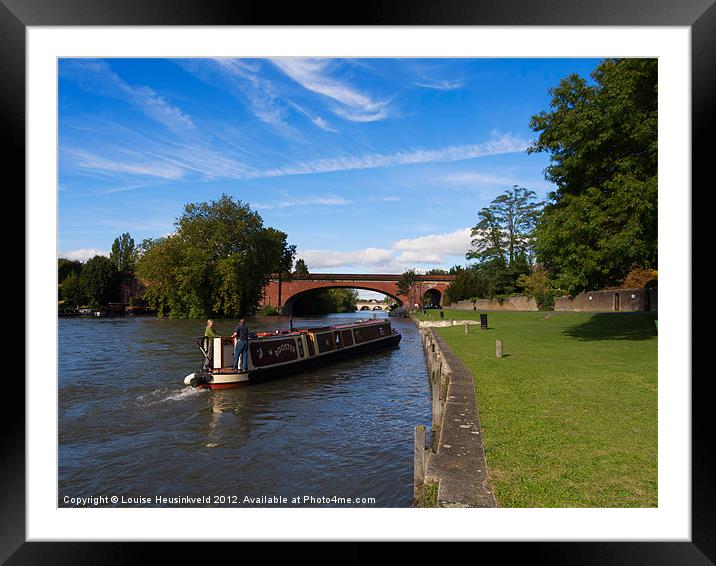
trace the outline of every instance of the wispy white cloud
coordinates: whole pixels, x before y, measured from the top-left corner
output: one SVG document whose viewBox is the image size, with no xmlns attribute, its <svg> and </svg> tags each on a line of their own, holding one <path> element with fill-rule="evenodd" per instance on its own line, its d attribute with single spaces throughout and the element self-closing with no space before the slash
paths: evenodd
<svg viewBox="0 0 716 566">
<path fill-rule="evenodd" d="M 318 196 L 302 198 L 296 198 L 284 195 L 281 195 L 272 202 L 262 203 L 252 203 L 251 206 L 258 210 L 315 205 L 330 206 L 342 206 L 352 204 L 352 201 L 346 199 L 335 195 L 323 196 Z"/>
<path fill-rule="evenodd" d="M 218 70 L 227 81 L 231 92 L 236 98 L 247 104 L 255 116 L 263 122 L 275 128 L 285 135 L 293 132 L 287 121 L 287 105 L 282 101 L 279 91 L 271 81 L 263 78 L 259 75 L 260 65 L 258 61 L 247 61 L 239 59 L 218 58 L 213 60 Z M 201 76 L 207 77 L 207 71 L 205 62 L 190 59 L 184 66 Z M 212 74 L 209 69 L 208 78 Z"/>
<path fill-rule="evenodd" d="M 390 153 L 378 153 L 317 159 L 299 162 L 276 168 L 263 169 L 254 167 L 204 145 L 175 143 L 154 144 L 141 153 L 125 151 L 124 159 L 101 156 L 85 150 L 67 150 L 68 155 L 74 158 L 74 165 L 80 169 L 121 173 L 141 177 L 153 177 L 170 180 L 177 180 L 191 173 L 200 175 L 205 179 L 254 179 L 315 174 L 441 162 L 450 162 L 508 153 L 523 152 L 529 144 L 527 140 L 508 135 L 502 135 L 479 144 L 459 145 L 433 149 L 420 149 L 400 150 Z"/>
<path fill-rule="evenodd" d="M 106 62 L 98 60 L 64 60 L 59 68 L 62 75 L 75 81 L 85 90 L 119 99 L 125 100 L 143 113 L 149 118 L 163 125 L 176 133 L 184 133 L 195 129 L 195 125 L 191 117 L 184 112 L 178 107 L 171 104 L 151 88 L 143 85 L 133 86 L 120 77 Z"/>
<path fill-rule="evenodd" d="M 460 88 L 464 85 L 464 81 L 458 80 L 442 80 L 440 81 L 424 81 L 413 83 L 418 87 L 431 89 L 436 90 L 455 90 Z"/>
<path fill-rule="evenodd" d="M 502 173 L 496 174 L 474 171 L 464 171 L 438 176 L 433 179 L 444 187 L 448 186 L 459 188 L 467 188 L 471 189 L 477 186 L 487 185 L 500 186 L 507 188 L 517 185 L 527 187 L 531 189 L 549 190 L 552 188 L 551 184 L 542 179 L 525 180 L 521 175 L 506 171 Z"/>
<path fill-rule="evenodd" d="M 370 96 L 339 80 L 329 74 L 333 61 L 328 59 L 277 58 L 272 60 L 273 64 L 288 76 L 309 91 L 325 96 L 333 102 L 332 111 L 339 116 L 347 120 L 361 122 L 370 122 L 385 119 L 388 115 L 388 101 L 373 100 Z"/>
<path fill-rule="evenodd" d="M 205 82 L 227 88 L 229 93 L 246 106 L 256 118 L 275 129 L 280 134 L 289 138 L 298 138 L 298 131 L 289 124 L 290 113 L 292 109 L 304 116 L 313 124 L 324 131 L 333 132 L 337 131 L 329 122 L 298 104 L 282 89 L 280 84 L 265 77 L 262 73 L 261 61 L 229 58 L 218 58 L 209 60 L 191 59 L 177 61 L 183 68 Z"/>
<path fill-rule="evenodd" d="M 343 156 L 313 160 L 258 172 L 249 176 L 264 177 L 275 177 L 292 175 L 311 174 L 363 169 L 367 169 L 437 162 L 448 162 L 464 160 L 493 155 L 521 152 L 525 151 L 529 144 L 528 140 L 507 135 L 502 135 L 481 144 L 458 145 L 435 149 L 422 149 L 402 150 L 391 153 L 378 153 L 353 156 Z"/>
<path fill-rule="evenodd" d="M 75 165 L 84 169 L 146 177 L 155 177 L 163 179 L 175 180 L 183 177 L 183 168 L 167 160 L 144 160 L 136 155 L 137 161 L 127 161 L 111 159 L 96 155 L 84 150 L 74 149 L 67 149 L 67 154 L 74 158 Z"/>
</svg>

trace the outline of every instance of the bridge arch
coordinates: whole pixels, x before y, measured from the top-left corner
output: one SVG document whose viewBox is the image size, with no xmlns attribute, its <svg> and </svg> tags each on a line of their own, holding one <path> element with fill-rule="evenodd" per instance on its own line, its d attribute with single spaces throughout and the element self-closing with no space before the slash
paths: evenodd
<svg viewBox="0 0 716 566">
<path fill-rule="evenodd" d="M 429 301 L 423 300 L 424 305 L 441 306 L 442 304 L 442 297 L 443 293 L 437 288 L 431 287 L 423 292 L 423 298 L 428 297 Z"/>
<path fill-rule="evenodd" d="M 389 297 L 401 307 L 404 300 L 395 294 L 379 288 L 362 285 L 355 283 L 337 283 L 329 285 L 321 285 L 308 289 L 299 291 L 294 293 L 283 301 L 282 310 L 284 314 L 292 314 L 294 304 L 296 300 L 309 294 L 321 290 L 326 290 L 339 288 L 342 289 L 354 289 L 371 291 L 383 294 Z"/>
</svg>

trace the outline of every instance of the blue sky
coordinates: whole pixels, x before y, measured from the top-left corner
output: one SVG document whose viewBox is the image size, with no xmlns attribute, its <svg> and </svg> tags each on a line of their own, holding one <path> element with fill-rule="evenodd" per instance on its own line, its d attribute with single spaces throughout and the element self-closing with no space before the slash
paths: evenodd
<svg viewBox="0 0 716 566">
<path fill-rule="evenodd" d="M 543 154 L 527 155 L 525 149 L 536 136 L 528 127 L 531 115 L 550 108 L 548 89 L 573 72 L 586 77 L 600 63 L 598 59 L 61 59 L 59 67 L 59 256 L 84 260 L 98 253 L 107 254 L 115 237 L 128 231 L 136 241 L 169 234 L 186 203 L 210 201 L 225 193 L 250 204 L 268 225 L 285 231 L 313 272 L 399 273 L 408 268 L 427 269 L 465 263 L 470 227 L 477 222 L 477 211 L 515 183 L 545 196 L 552 187 L 543 179 L 548 157 Z"/>
</svg>

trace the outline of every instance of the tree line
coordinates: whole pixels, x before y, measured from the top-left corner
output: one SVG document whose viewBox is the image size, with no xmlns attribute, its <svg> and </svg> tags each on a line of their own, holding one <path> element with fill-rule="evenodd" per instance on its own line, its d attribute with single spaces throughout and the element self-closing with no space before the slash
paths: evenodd
<svg viewBox="0 0 716 566">
<path fill-rule="evenodd" d="M 137 261 L 137 252 L 134 241 L 128 232 L 114 239 L 110 256 L 96 255 L 85 262 L 64 258 L 58 258 L 58 299 L 62 308 L 75 309 L 81 306 L 85 306 L 97 309 L 105 307 L 110 303 L 119 301 L 121 276 L 126 275 L 131 277 Z"/>
<path fill-rule="evenodd" d="M 141 299 L 161 316 L 180 318 L 233 317 L 253 315 L 262 299 L 263 290 L 273 272 L 290 272 L 295 254 L 295 246 L 287 243 L 287 234 L 271 227 L 265 227 L 261 217 L 246 204 L 225 194 L 217 200 L 206 203 L 193 203 L 185 205 L 183 213 L 176 221 L 173 233 L 164 237 L 143 240 L 138 247 L 128 233 L 116 239 L 109 257 L 98 255 L 83 263 L 62 258 L 58 261 L 58 279 L 60 283 L 60 298 L 66 307 L 88 304 L 100 308 L 118 299 L 119 275 L 125 273 L 141 281 L 145 288 Z"/>
</svg>

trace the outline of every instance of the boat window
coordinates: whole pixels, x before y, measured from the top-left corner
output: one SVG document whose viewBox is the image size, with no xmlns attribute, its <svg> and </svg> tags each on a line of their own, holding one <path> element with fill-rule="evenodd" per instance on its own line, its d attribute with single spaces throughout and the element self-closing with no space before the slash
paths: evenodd
<svg viewBox="0 0 716 566">
<path fill-rule="evenodd" d="M 354 342 L 351 330 L 345 330 L 341 332 L 341 339 L 344 347 L 347 346 L 351 346 L 355 343 Z"/>
</svg>

